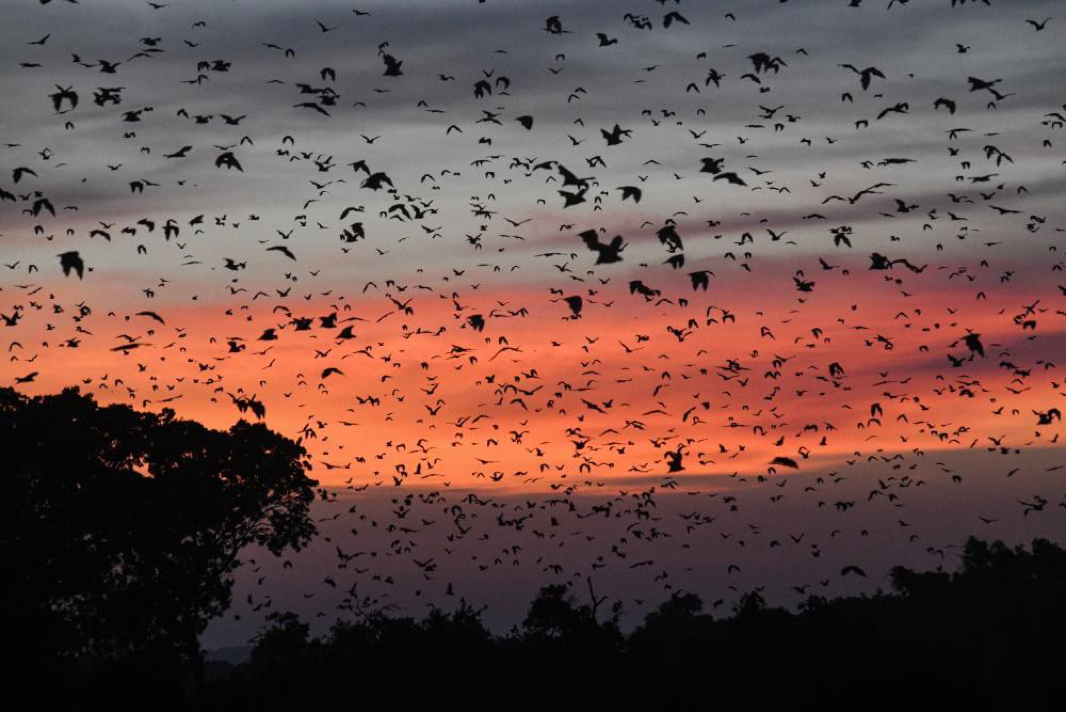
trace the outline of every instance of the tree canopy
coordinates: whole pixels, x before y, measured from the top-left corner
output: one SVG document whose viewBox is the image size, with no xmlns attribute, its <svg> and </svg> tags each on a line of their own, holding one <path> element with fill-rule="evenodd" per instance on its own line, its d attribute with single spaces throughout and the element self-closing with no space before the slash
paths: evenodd
<svg viewBox="0 0 1066 712">
<path fill-rule="evenodd" d="M 199 660 L 198 638 L 211 618 L 227 609 L 241 549 L 255 543 L 275 553 L 305 545 L 316 532 L 309 514 L 316 482 L 308 477 L 309 464 L 303 446 L 260 425 L 240 421 L 226 431 L 214 430 L 165 410 L 161 413 L 139 412 L 126 405 L 101 406 L 74 387 L 54 395 L 26 397 L 7 387 L 0 389 L 0 440 L 5 462 L 0 479 L 0 545 L 7 579 L 0 600 L 27 665 L 162 656 L 182 667 Z"/>
</svg>

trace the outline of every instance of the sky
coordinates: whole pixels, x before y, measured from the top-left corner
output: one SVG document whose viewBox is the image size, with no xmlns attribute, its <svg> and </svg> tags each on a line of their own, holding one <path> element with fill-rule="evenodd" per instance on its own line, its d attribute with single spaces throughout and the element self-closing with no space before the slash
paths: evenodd
<svg viewBox="0 0 1066 712">
<path fill-rule="evenodd" d="M 935 567 L 967 534 L 1063 539 L 1062 360 L 1066 345 L 1063 227 L 1066 20 L 1057 1 L 771 0 L 740 2 L 364 2 L 22 0 L 6 4 L 0 34 L 0 337 L 0 383 L 36 395 L 76 384 L 103 402 L 174 411 L 221 429 L 255 414 L 237 405 L 263 404 L 265 424 L 306 444 L 318 479 L 336 499 L 316 505 L 326 533 L 293 569 L 242 573 L 236 610 L 211 634 L 213 646 L 244 639 L 275 599 L 329 620 L 353 582 L 365 595 L 409 609 L 451 602 L 447 589 L 493 605 L 500 626 L 513 622 L 536 584 L 594 576 L 635 611 L 662 598 L 671 579 L 716 599 L 757 585 L 793 604 L 793 587 L 834 573 L 825 590 L 869 590 L 893 562 Z M 624 556 L 647 508 L 617 504 L 605 523 L 582 515 L 635 496 L 662 503 L 663 520 L 644 555 Z M 533 533 L 537 520 L 589 545 L 567 545 L 564 571 L 544 567 L 558 541 Z M 379 553 L 391 573 L 356 574 L 336 548 Z M 797 522 L 811 530 L 801 546 L 768 546 Z M 870 581 L 840 581 L 839 568 L 861 558 L 870 569 Z M 497 517 L 503 502 L 532 512 L 529 529 Z M 739 560 L 752 575 L 740 582 L 721 563 Z M 509 567 L 469 565 L 490 550 Z M 480 524 L 454 527 L 456 503 Z M 728 496 L 761 503 L 730 515 Z M 405 527 L 406 507 L 434 525 Z M 596 263 L 618 235 L 617 260 Z M 412 545 L 435 552 L 430 572 Z M 425 594 L 412 598 L 406 581 L 425 581 Z M 761 543 L 736 551 L 744 532 Z"/>
</svg>

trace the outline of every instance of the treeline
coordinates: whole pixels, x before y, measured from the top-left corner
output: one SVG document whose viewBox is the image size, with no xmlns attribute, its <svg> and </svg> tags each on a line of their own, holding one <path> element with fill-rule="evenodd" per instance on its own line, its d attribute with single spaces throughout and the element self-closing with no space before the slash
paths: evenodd
<svg viewBox="0 0 1066 712">
<path fill-rule="evenodd" d="M 796 612 L 767 606 L 758 593 L 747 594 L 725 618 L 710 614 L 696 595 L 682 592 L 664 602 L 627 636 L 618 627 L 617 610 L 604 615 L 590 591 L 553 585 L 540 590 L 521 626 L 502 636 L 490 634 L 473 608 L 434 612 L 421 620 L 367 611 L 356 620 L 338 622 L 322 637 L 311 637 L 308 624 L 292 613 L 274 614 L 257 638 L 247 663 L 210 663 L 200 688 L 171 686 L 171 693 L 193 707 L 244 709 L 303 709 L 322 704 L 353 705 L 371 700 L 391 700 L 400 706 L 430 697 L 441 703 L 514 705 L 656 701 L 694 699 L 701 708 L 735 702 L 745 706 L 796 704 L 860 705 L 954 703 L 1007 706 L 1046 704 L 1061 698 L 1066 626 L 1066 550 L 1046 540 L 1035 540 L 1029 549 L 969 539 L 956 572 L 916 572 L 899 566 L 891 571 L 891 592 L 829 600 L 812 595 Z M 147 698 L 162 691 L 159 677 L 141 665 L 125 670 L 119 665 L 82 682 L 89 697 L 137 684 Z"/>
</svg>

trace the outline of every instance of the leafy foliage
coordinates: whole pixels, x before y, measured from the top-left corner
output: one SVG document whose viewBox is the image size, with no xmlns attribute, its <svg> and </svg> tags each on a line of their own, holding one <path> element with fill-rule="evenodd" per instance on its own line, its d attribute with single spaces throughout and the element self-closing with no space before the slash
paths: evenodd
<svg viewBox="0 0 1066 712">
<path fill-rule="evenodd" d="M 224 433 L 178 417 L 170 409 L 156 415 L 120 405 L 103 407 L 74 388 L 55 395 L 27 398 L 10 389 L 0 389 L 0 444 L 6 457 L 0 481 L 0 542 L 7 581 L 0 598 L 28 661 L 116 660 L 132 656 L 157 655 L 192 664 L 199 659 L 198 636 L 230 603 L 233 574 L 242 548 L 255 543 L 275 553 L 305 545 L 316 531 L 308 515 L 316 482 L 308 478 L 305 449 L 262 425 L 240 421 Z"/>
</svg>

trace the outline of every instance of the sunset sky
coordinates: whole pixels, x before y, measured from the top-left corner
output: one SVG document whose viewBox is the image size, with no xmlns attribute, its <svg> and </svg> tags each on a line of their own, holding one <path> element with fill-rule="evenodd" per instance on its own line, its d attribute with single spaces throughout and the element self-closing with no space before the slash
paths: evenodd
<svg viewBox="0 0 1066 712">
<path fill-rule="evenodd" d="M 347 530 L 359 527 L 349 502 L 365 500 L 383 526 L 398 517 L 388 501 L 418 493 L 413 506 L 437 516 L 464 497 L 579 501 L 647 492 L 663 499 L 664 531 L 686 525 L 681 515 L 730 492 L 765 503 L 741 521 L 717 511 L 716 535 L 694 546 L 718 561 L 730 531 L 784 531 L 798 521 L 831 536 L 835 495 L 799 491 L 846 473 L 859 511 L 841 530 L 872 543 L 836 555 L 936 565 L 944 556 L 929 553 L 996 518 L 996 536 L 1064 538 L 1066 493 L 1061 420 L 1066 333 L 1063 191 L 1066 186 L 1066 17 L 1055 0 L 888 1 L 604 2 L 403 1 L 362 3 L 174 0 L 157 9 L 141 0 L 19 1 L 4 7 L 0 66 L 0 245 L 1 383 L 38 395 L 77 385 L 104 402 L 177 413 L 219 428 L 256 415 L 237 404 L 262 403 L 267 425 L 306 444 L 316 479 L 340 498 L 319 507 Z M 655 542 L 656 571 L 604 570 L 618 598 L 656 598 L 664 565 L 697 590 L 718 591 L 731 583 L 677 540 Z M 525 537 L 522 586 L 586 574 L 604 551 L 569 549 L 565 575 L 535 566 L 556 544 Z M 805 555 L 760 547 L 744 560 L 782 590 L 815 576 Z M 456 542 L 429 525 L 414 540 L 456 562 L 487 544 L 463 533 Z M 870 492 L 903 475 L 929 485 L 880 512 Z M 278 587 L 295 600 L 333 565 L 331 540 L 298 586 Z M 614 523 L 565 525 L 619 546 L 632 512 Z M 602 264 L 579 235 L 590 229 L 604 245 L 622 236 L 621 260 Z M 440 564 L 433 591 L 449 576 L 476 590 L 480 575 Z M 776 483 L 792 479 L 783 508 L 766 505 Z M 72 251 L 86 271 L 64 275 L 59 255 Z M 348 546 L 390 554 L 387 538 Z M 899 519 L 927 538 L 898 537 Z M 560 190 L 584 199 L 567 208 Z M 408 564 L 393 575 L 425 576 Z M 378 596 L 380 579 L 359 589 Z"/>
</svg>

